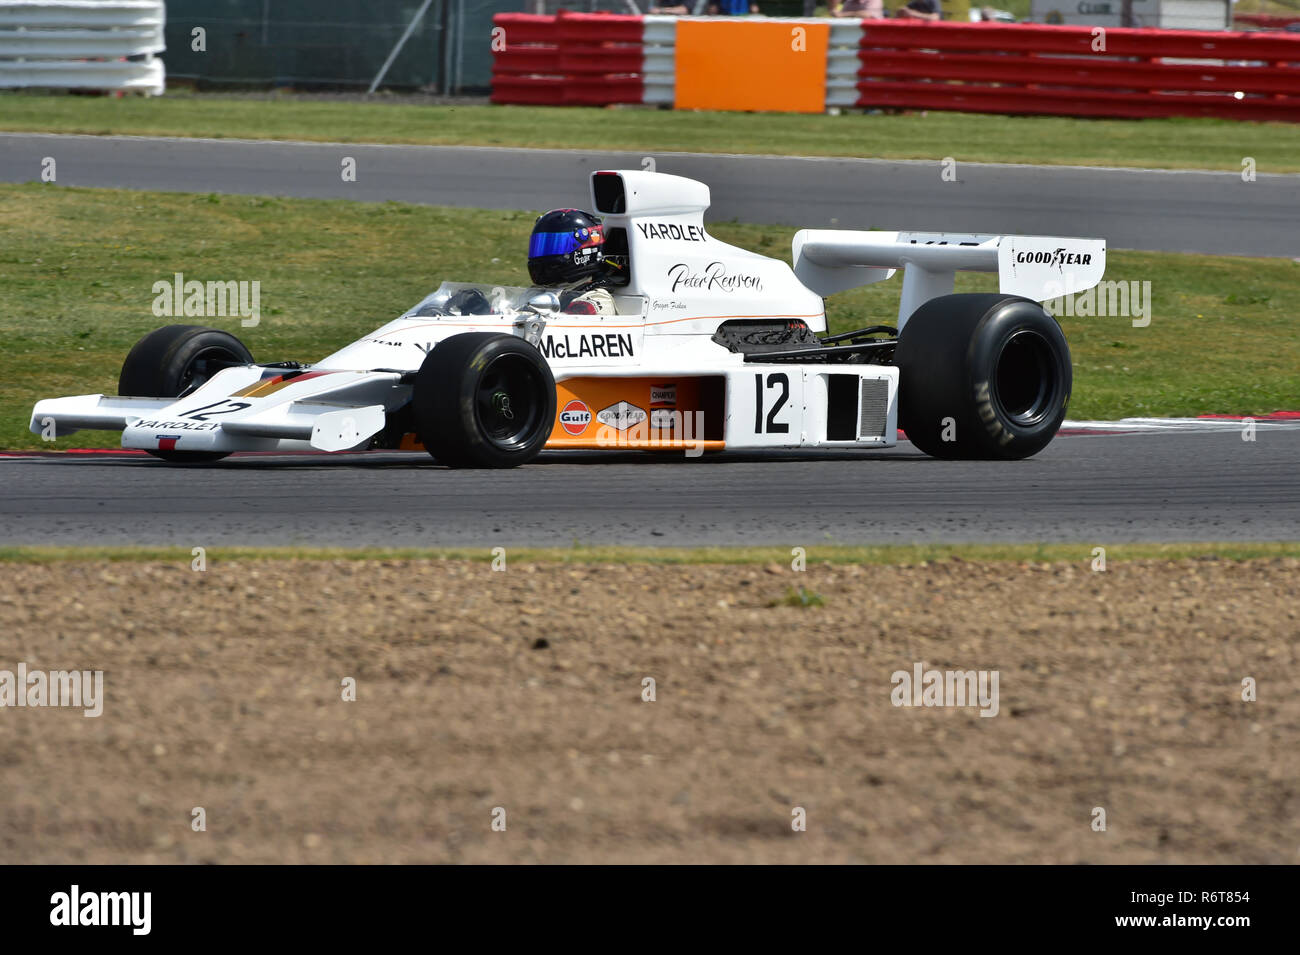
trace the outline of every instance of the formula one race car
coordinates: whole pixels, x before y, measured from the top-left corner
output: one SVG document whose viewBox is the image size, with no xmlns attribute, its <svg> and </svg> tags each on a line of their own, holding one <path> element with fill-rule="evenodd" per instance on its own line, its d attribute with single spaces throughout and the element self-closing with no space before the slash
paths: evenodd
<svg viewBox="0 0 1300 955">
<path fill-rule="evenodd" d="M 233 334 L 209 328 L 172 325 L 145 336 L 125 358 L 117 396 L 89 395 L 41 400 L 32 411 L 31 430 L 59 436 L 82 428 L 122 430 L 122 444 L 173 462 L 211 461 L 236 451 L 419 449 L 451 467 L 508 467 L 528 463 L 544 448 L 677 450 L 888 447 L 896 444 L 900 425 L 917 448 L 939 457 L 1022 459 L 1048 445 L 1064 418 L 1072 381 L 1069 348 L 1057 323 L 1038 302 L 1092 288 L 1104 272 L 1105 243 L 1090 239 L 867 231 L 800 230 L 793 240 L 793 266 L 722 243 L 704 230 L 708 186 L 688 179 L 644 171 L 598 171 L 590 177 L 593 208 L 602 221 L 604 254 L 619 267 L 604 310 L 566 308 L 564 290 L 445 283 L 410 311 L 315 364 L 259 364 Z M 828 337 L 823 297 L 887 278 L 904 268 L 897 328 L 882 323 Z M 957 270 L 998 272 L 998 294 L 951 294 Z"/>
</svg>

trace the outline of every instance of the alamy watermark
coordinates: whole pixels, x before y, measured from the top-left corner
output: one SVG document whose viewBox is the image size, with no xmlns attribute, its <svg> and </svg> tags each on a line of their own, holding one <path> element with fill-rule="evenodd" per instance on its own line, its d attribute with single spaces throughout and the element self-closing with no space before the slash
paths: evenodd
<svg viewBox="0 0 1300 955">
<path fill-rule="evenodd" d="M 602 448 L 646 448 L 668 450 L 683 450 L 687 458 L 699 458 L 705 451 L 705 419 L 703 411 L 683 411 L 665 408 L 653 408 L 648 415 L 639 408 L 627 404 L 626 408 L 613 407 L 599 413 L 596 417 L 609 413 L 608 420 L 602 418 L 595 436 L 597 445 Z"/>
<path fill-rule="evenodd" d="M 155 296 L 152 307 L 154 317 L 241 317 L 241 327 L 256 327 L 260 322 L 260 281 L 211 281 L 185 280 L 183 272 L 176 272 L 171 283 L 164 279 L 153 283 L 152 291 Z"/>
<path fill-rule="evenodd" d="M 103 670 L 75 670 L 28 670 L 26 662 L 19 662 L 16 672 L 6 669 L 0 671 L 0 707 L 81 707 L 86 718 L 99 717 L 103 710 Z"/>
<path fill-rule="evenodd" d="M 135 936 L 148 935 L 151 930 L 151 909 L 152 893 L 147 891 L 115 892 L 82 891 L 79 885 L 72 884 L 69 892 L 57 892 L 50 896 L 51 909 L 49 920 L 52 926 L 129 926 Z"/>
<path fill-rule="evenodd" d="M 1053 316 L 1084 317 L 1131 317 L 1133 327 L 1145 327 L 1151 324 L 1151 281 L 1114 281 L 1106 280 L 1087 290 L 1071 295 L 1064 294 L 1066 284 L 1048 283 L 1043 307 Z"/>
<path fill-rule="evenodd" d="M 895 707 L 956 707 L 979 706 L 981 717 L 995 717 L 999 710 L 999 670 L 953 670 L 943 671 L 926 668 L 925 662 L 917 662 L 911 672 L 904 670 L 894 671 L 891 675 L 892 690 L 891 701 Z"/>
</svg>

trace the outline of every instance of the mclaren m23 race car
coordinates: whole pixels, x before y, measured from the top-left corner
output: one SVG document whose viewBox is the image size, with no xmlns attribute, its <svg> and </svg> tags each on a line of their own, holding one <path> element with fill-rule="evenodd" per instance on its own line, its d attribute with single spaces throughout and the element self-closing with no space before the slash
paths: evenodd
<svg viewBox="0 0 1300 955">
<path fill-rule="evenodd" d="M 62 435 L 81 429 L 122 430 L 122 444 L 173 462 L 207 462 L 240 451 L 424 449 L 449 467 L 512 467 L 532 461 L 542 449 L 637 449 L 697 454 L 710 449 L 872 448 L 896 445 L 898 427 L 921 450 L 939 457 L 1011 459 L 1033 455 L 1050 442 L 1064 418 L 1072 381 L 1070 354 L 1061 328 L 1039 302 L 1094 287 L 1105 269 L 1103 240 L 937 233 L 803 230 L 793 239 L 793 266 L 719 242 L 703 227 L 710 189 L 690 179 L 643 171 L 597 171 L 591 177 L 592 206 L 601 223 L 605 256 L 620 264 L 603 313 L 564 308 L 564 290 L 445 283 L 410 311 L 314 364 L 258 364 L 237 337 L 217 329 L 172 325 L 143 337 L 124 360 L 118 396 L 88 395 L 41 400 L 32 411 L 31 430 Z M 823 297 L 891 277 L 904 269 L 898 321 L 828 337 Z M 953 294 L 955 271 L 997 272 L 998 294 Z"/>
</svg>

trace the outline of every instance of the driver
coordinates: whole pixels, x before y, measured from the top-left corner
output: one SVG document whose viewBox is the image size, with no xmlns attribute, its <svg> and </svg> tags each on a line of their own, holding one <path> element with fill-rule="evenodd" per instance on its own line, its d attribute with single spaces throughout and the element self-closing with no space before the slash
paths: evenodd
<svg viewBox="0 0 1300 955">
<path fill-rule="evenodd" d="M 611 270 L 619 266 L 605 256 L 602 247 L 605 239 L 602 225 L 594 216 L 577 209 L 559 209 L 545 213 L 536 220 L 529 241 L 528 266 L 531 281 L 540 286 L 558 288 L 562 311 L 571 314 L 615 314 L 615 304 L 610 288 L 614 283 L 611 279 Z"/>
</svg>

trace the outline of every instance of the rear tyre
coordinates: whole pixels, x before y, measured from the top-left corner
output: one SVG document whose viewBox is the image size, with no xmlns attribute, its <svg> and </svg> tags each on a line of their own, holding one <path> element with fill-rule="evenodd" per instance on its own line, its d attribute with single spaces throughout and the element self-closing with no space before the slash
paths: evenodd
<svg viewBox="0 0 1300 955">
<path fill-rule="evenodd" d="M 417 432 L 426 450 L 441 463 L 452 468 L 508 468 L 528 463 L 535 459 L 551 435 L 556 413 L 556 396 L 554 378 L 546 361 L 535 347 L 517 336 L 493 333 L 469 333 L 452 336 L 435 346 L 425 358 L 413 384 L 412 409 Z"/>
<path fill-rule="evenodd" d="M 996 294 L 953 294 L 932 299 L 917 309 L 902 328 L 894 360 L 900 370 L 900 424 L 913 444 L 926 453 L 940 458 L 1017 459 L 1036 454 L 1052 440 L 1064 419 L 1073 383 L 1069 347 L 1057 321 L 1037 303 L 1021 297 Z"/>
<path fill-rule="evenodd" d="M 119 377 L 118 394 L 124 396 L 160 398 L 176 398 L 196 389 L 222 368 L 253 363 L 253 357 L 245 345 L 235 336 L 220 330 L 198 326 L 172 325 L 155 330 L 138 341 L 125 360 Z M 200 463 L 218 460 L 227 456 L 228 452 L 201 452 L 148 450 L 149 454 L 173 463 Z"/>
</svg>

